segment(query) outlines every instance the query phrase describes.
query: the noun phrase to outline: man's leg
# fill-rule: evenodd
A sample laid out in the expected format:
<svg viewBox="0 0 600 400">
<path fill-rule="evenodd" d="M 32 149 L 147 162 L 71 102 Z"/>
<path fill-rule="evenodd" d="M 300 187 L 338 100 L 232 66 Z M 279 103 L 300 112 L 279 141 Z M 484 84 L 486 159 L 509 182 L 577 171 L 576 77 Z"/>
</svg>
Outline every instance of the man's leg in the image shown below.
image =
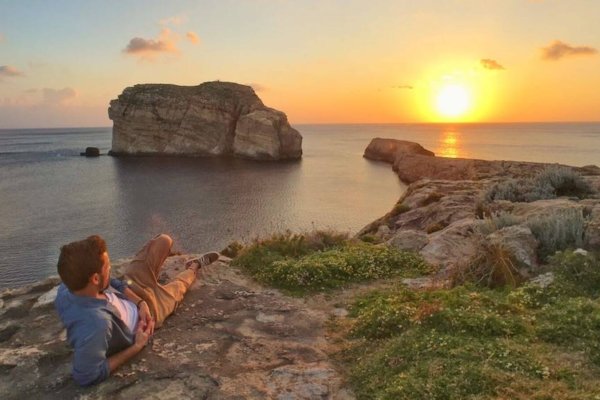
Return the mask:
<svg viewBox="0 0 600 400">
<path fill-rule="evenodd" d="M 156 321 L 156 327 L 160 327 L 166 318 L 172 313 L 183 298 L 189 287 L 196 278 L 195 270 L 189 269 L 178 274 L 173 281 L 166 285 L 160 285 L 157 280 L 164 262 L 168 256 L 173 242 L 169 235 L 161 234 L 150 240 L 137 254 L 126 270 L 126 277 L 133 281 L 131 289 L 148 302 L 151 311 Z"/>
</svg>

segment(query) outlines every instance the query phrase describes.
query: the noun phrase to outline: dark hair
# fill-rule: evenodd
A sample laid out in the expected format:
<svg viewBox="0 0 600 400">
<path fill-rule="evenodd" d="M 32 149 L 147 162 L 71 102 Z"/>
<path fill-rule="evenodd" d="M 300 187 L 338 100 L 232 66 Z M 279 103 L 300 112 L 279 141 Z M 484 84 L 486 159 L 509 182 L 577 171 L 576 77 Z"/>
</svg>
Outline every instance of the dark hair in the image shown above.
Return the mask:
<svg viewBox="0 0 600 400">
<path fill-rule="evenodd" d="M 83 240 L 70 243 L 61 247 L 60 254 L 57 266 L 58 273 L 62 280 L 69 290 L 76 291 L 84 288 L 93 274 L 101 272 L 103 264 L 102 254 L 107 251 L 106 243 L 99 235 L 94 235 Z"/>
</svg>

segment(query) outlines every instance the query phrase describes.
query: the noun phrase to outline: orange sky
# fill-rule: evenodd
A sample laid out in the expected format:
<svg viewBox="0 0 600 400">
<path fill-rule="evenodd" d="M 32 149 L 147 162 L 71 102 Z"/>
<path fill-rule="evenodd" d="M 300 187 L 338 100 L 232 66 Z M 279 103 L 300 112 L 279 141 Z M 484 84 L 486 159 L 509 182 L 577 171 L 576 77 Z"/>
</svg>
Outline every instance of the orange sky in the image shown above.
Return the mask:
<svg viewBox="0 0 600 400">
<path fill-rule="evenodd" d="M 566 0 L 421 0 L 375 0 L 368 2 L 355 0 L 301 1 L 261 0 L 183 1 L 168 5 L 160 1 L 128 2 L 118 7 L 104 7 L 101 3 L 63 0 L 58 7 L 42 2 L 4 2 L 0 14 L 0 128 L 70 126 L 110 126 L 106 111 L 109 102 L 126 87 L 138 83 L 168 83 L 192 85 L 215 79 L 252 85 L 266 104 L 287 113 L 291 123 L 373 123 L 458 121 L 463 122 L 600 121 L 600 29 L 600 1 Z M 438 98 L 449 84 L 457 87 L 469 97 L 466 109 L 453 116 L 443 115 Z"/>
</svg>

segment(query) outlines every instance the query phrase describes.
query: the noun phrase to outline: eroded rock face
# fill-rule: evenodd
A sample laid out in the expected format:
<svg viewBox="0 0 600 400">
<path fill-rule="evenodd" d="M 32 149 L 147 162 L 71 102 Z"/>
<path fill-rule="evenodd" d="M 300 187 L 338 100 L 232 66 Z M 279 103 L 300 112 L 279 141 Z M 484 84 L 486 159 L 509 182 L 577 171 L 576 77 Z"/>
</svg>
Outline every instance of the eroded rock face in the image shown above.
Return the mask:
<svg viewBox="0 0 600 400">
<path fill-rule="evenodd" d="M 233 155 L 238 157 L 265 160 L 296 159 L 302 156 L 302 136 L 290 126 L 284 113 L 265 106 L 251 87 L 227 82 L 207 82 L 197 86 L 182 86 L 162 84 L 142 84 L 126 88 L 118 98 L 111 101 L 108 111 L 109 117 L 114 122 L 111 155 L 173 155 L 208 156 Z"/>
</svg>

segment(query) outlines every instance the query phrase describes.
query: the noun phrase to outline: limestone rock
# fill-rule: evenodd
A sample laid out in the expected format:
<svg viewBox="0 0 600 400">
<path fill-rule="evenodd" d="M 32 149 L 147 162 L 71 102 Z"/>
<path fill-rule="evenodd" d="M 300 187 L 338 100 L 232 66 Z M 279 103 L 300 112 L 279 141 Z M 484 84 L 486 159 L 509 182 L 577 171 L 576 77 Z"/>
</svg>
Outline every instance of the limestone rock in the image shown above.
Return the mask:
<svg viewBox="0 0 600 400">
<path fill-rule="evenodd" d="M 586 248 L 593 250 L 600 250 L 600 205 L 596 205 L 591 211 L 587 222 L 584 236 L 584 240 Z"/>
<path fill-rule="evenodd" d="M 392 139 L 374 138 L 365 150 L 363 157 L 373 160 L 384 161 L 391 163 L 393 163 L 398 152 L 404 153 L 417 154 L 428 156 L 434 156 L 433 152 L 427 150 L 417 143 L 408 141 Z"/>
<path fill-rule="evenodd" d="M 517 225 L 503 228 L 487 236 L 489 243 L 500 246 L 510 254 L 512 258 L 522 265 L 532 269 L 538 266 L 536 251 L 538 243 L 529 228 L 521 225 Z M 522 275 L 526 276 L 526 272 Z"/>
<path fill-rule="evenodd" d="M 227 82 L 207 82 L 196 86 L 182 86 L 162 84 L 142 84 L 126 88 L 118 98 L 111 101 L 108 113 L 113 122 L 112 155 L 173 155 L 208 156 L 233 155 L 237 157 L 266 160 L 296 159 L 302 156 L 302 136 L 290 126 L 284 113 L 265 106 L 251 87 Z"/>
<path fill-rule="evenodd" d="M 429 243 L 421 250 L 421 254 L 428 263 L 444 268 L 449 268 L 455 266 L 459 263 L 472 258 L 478 250 L 476 229 L 477 223 L 476 219 L 466 218 L 450 225 L 442 230 L 429 235 Z"/>
<path fill-rule="evenodd" d="M 422 249 L 429 241 L 426 233 L 421 231 L 413 230 L 400 230 L 387 242 L 389 245 L 401 250 L 418 251 Z"/>
</svg>

